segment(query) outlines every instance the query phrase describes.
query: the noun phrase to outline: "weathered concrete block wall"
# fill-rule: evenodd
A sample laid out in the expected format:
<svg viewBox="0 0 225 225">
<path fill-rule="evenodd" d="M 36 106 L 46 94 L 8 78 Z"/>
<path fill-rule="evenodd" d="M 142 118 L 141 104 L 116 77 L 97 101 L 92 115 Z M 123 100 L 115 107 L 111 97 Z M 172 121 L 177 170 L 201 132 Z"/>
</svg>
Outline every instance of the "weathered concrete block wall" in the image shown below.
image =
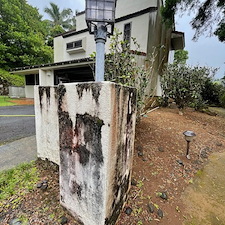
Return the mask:
<svg viewBox="0 0 225 225">
<path fill-rule="evenodd" d="M 19 98 L 24 98 L 25 96 L 25 87 L 19 87 L 13 86 L 9 86 L 9 97 L 14 98 L 12 97 L 16 98 L 14 97 Z"/>
<path fill-rule="evenodd" d="M 135 130 L 136 106 L 136 97 L 135 90 L 108 82 L 102 82 L 100 83 L 89 83 L 67 84 L 59 86 L 59 106 L 58 110 L 59 116 L 60 152 L 60 184 L 61 204 L 67 208 L 83 225 L 93 225 L 114 224 L 120 212 L 127 197 L 130 184 L 133 155 L 133 149 Z"/>
<path fill-rule="evenodd" d="M 59 137 L 58 114 L 58 100 L 57 87 L 47 87 L 35 86 L 34 89 L 35 111 L 36 136 L 37 146 L 37 156 L 42 159 L 47 159 L 59 165 L 60 160 L 59 155 Z"/>
</svg>

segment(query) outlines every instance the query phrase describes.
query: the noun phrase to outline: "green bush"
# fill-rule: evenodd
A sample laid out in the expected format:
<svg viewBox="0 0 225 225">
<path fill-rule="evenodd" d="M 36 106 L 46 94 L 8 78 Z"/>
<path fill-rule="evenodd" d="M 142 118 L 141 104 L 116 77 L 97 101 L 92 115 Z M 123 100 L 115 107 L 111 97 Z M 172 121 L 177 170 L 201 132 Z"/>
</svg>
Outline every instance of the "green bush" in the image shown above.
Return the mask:
<svg viewBox="0 0 225 225">
<path fill-rule="evenodd" d="M 201 93 L 205 83 L 208 78 L 214 75 L 216 70 L 210 68 L 197 66 L 190 66 L 183 64 L 169 64 L 163 74 L 161 78 L 161 83 L 163 91 L 164 99 L 168 99 L 172 98 L 175 102 L 179 109 L 182 110 L 186 106 L 192 104 L 197 104 L 198 100 L 202 101 Z M 196 106 L 199 107 L 201 106 Z"/>
<path fill-rule="evenodd" d="M 223 91 L 224 87 L 220 84 L 215 82 L 211 79 L 207 79 L 204 86 L 201 94 L 203 99 L 207 104 L 215 106 L 219 106 L 221 105 L 220 101 L 220 97 Z"/>
<path fill-rule="evenodd" d="M 16 86 L 23 86 L 25 85 L 25 81 L 24 76 L 17 75 L 13 74 L 11 74 L 8 72 L 2 69 L 0 69 L 0 82 L 2 81 L 3 83 L 3 81 L 8 83 L 9 85 Z"/>
<path fill-rule="evenodd" d="M 141 53 L 139 50 L 140 46 L 137 42 L 135 38 L 130 38 L 135 48 L 132 52 L 130 49 L 130 44 L 123 40 L 122 33 L 115 29 L 115 34 L 111 38 L 110 42 L 109 53 L 106 57 L 105 64 L 105 75 L 104 80 L 110 81 L 121 84 L 125 86 L 135 87 L 137 91 L 137 118 L 139 118 L 141 114 L 145 112 L 145 105 L 152 93 L 148 93 L 152 91 L 149 91 L 151 85 L 156 54 L 156 50 L 154 49 L 151 55 L 144 59 L 144 65 L 139 65 L 138 61 L 138 57 Z M 95 57 L 95 53 L 90 56 Z"/>
<path fill-rule="evenodd" d="M 223 108 L 225 108 L 225 91 L 220 97 L 220 103 Z"/>
</svg>

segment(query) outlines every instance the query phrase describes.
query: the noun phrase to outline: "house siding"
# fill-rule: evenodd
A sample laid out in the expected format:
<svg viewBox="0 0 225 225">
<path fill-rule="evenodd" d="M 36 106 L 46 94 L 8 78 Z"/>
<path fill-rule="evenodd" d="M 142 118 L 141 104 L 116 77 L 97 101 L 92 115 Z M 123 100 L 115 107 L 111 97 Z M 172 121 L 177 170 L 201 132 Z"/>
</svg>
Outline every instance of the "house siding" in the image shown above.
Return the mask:
<svg viewBox="0 0 225 225">
<path fill-rule="evenodd" d="M 67 61 L 75 59 L 90 57 L 90 53 L 91 54 L 96 51 L 96 47 L 94 37 L 93 35 L 90 35 L 88 31 L 80 33 L 79 33 L 72 36 L 68 36 L 63 38 L 62 36 L 59 36 L 54 39 L 54 62 L 58 62 Z M 140 45 L 140 47 L 139 51 L 144 52 L 146 53 L 147 49 L 148 31 L 148 25 L 149 17 L 152 12 L 150 13 L 146 13 L 142 15 L 135 17 L 135 19 L 132 18 L 127 20 L 124 20 L 115 24 L 115 28 L 122 32 L 122 39 L 123 37 L 123 33 L 124 25 L 128 23 L 132 23 L 131 33 L 131 37 L 134 37 Z M 85 50 L 86 51 L 77 53 L 71 54 L 69 54 L 66 50 L 66 44 L 75 41 L 82 40 L 80 39 L 85 39 Z M 109 53 L 110 39 L 111 38 L 108 38 L 105 47 L 106 49 L 106 53 Z M 131 45 L 131 49 L 136 49 L 136 48 L 132 42 Z M 142 22 L 145 21 L 144 23 Z"/>
<path fill-rule="evenodd" d="M 117 0 L 116 11 L 116 18 L 120 18 L 120 17 L 134 13 L 150 7 L 157 7 L 157 0 L 146 0 L 132 1 L 132 2 L 129 0 Z"/>
</svg>

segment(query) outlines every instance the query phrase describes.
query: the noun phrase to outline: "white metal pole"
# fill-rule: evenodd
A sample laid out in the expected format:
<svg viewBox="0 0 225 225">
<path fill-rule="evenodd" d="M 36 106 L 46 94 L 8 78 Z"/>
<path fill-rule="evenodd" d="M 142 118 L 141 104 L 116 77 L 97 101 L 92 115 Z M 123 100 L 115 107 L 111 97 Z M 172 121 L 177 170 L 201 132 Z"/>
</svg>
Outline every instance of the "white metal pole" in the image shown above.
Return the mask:
<svg viewBox="0 0 225 225">
<path fill-rule="evenodd" d="M 104 23 L 98 23 L 95 32 L 96 50 L 96 57 L 95 74 L 95 81 L 98 82 L 104 81 L 104 77 L 105 59 L 105 44 L 107 36 L 107 31 L 105 26 Z"/>
</svg>

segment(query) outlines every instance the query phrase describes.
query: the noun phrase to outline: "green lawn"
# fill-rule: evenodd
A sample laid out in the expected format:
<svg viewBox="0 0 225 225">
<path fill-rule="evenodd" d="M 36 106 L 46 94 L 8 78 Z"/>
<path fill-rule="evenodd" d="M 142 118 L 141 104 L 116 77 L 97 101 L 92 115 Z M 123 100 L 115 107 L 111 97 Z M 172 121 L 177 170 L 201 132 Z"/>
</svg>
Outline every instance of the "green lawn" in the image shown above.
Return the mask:
<svg viewBox="0 0 225 225">
<path fill-rule="evenodd" d="M 16 103 L 13 103 L 9 101 L 12 99 L 7 96 L 0 96 L 0 107 L 3 106 L 9 106 L 16 105 Z"/>
</svg>

